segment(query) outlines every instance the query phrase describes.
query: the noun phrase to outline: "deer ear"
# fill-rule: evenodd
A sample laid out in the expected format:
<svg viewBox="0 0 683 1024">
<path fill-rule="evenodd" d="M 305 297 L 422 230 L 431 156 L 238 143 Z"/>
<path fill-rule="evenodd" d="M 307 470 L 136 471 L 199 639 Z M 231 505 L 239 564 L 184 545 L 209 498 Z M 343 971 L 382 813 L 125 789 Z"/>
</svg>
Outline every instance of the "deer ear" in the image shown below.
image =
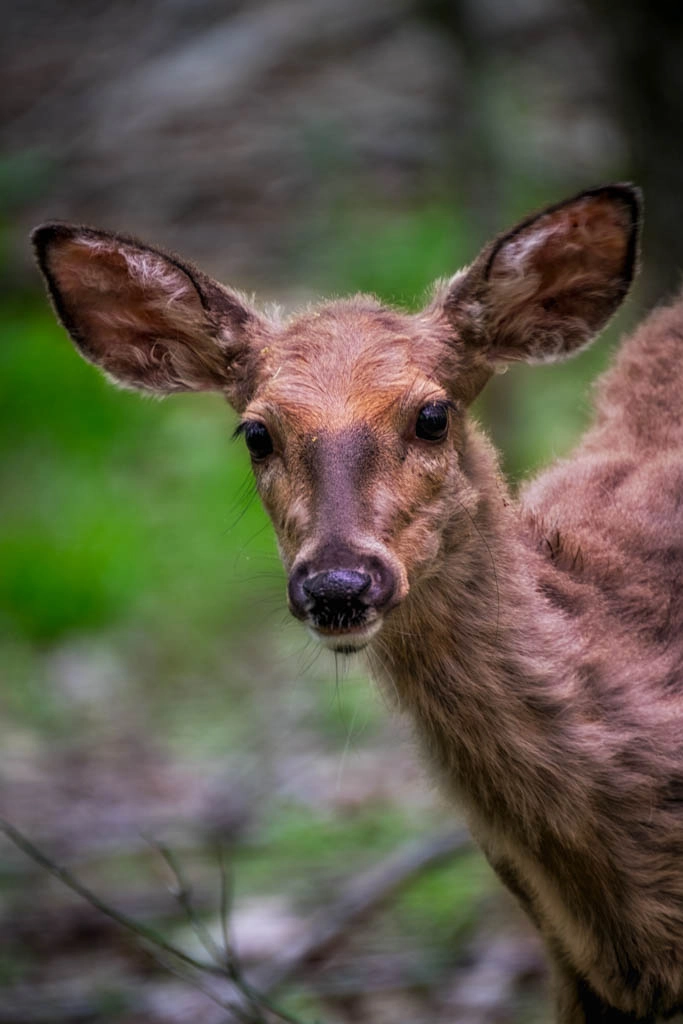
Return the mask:
<svg viewBox="0 0 683 1024">
<path fill-rule="evenodd" d="M 492 363 L 519 360 L 538 362 L 561 360 L 579 351 L 603 328 L 628 292 L 636 268 L 641 203 L 639 190 L 629 185 L 612 185 L 584 192 L 529 218 L 487 246 L 470 270 L 452 279 L 442 300 L 445 315 L 453 322 L 465 344 L 473 345 Z"/>
<path fill-rule="evenodd" d="M 222 391 L 239 411 L 248 403 L 254 359 L 265 338 L 265 326 L 242 298 L 181 260 L 127 237 L 61 223 L 48 223 L 36 229 L 32 236 L 38 262 L 47 282 L 57 315 L 83 356 L 124 386 L 160 394 L 198 390 Z"/>
</svg>

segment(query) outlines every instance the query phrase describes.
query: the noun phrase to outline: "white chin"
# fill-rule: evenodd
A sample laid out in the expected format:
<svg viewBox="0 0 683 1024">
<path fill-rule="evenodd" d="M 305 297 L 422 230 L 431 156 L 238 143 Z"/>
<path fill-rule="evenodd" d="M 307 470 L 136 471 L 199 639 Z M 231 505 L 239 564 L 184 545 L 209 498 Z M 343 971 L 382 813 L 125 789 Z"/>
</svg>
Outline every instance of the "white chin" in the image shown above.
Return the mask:
<svg viewBox="0 0 683 1024">
<path fill-rule="evenodd" d="M 313 637 L 329 649 L 338 653 L 350 653 L 359 651 L 367 645 L 377 634 L 381 630 L 382 620 L 379 618 L 362 628 L 332 633 L 321 632 L 311 625 L 308 626 L 310 632 Z"/>
</svg>

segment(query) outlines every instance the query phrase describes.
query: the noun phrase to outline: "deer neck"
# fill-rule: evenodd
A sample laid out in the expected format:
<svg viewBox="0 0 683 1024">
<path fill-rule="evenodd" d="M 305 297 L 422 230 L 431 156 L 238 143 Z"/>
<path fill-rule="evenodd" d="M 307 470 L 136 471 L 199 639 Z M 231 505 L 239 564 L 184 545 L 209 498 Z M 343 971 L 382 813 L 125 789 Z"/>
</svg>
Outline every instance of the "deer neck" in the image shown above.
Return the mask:
<svg viewBox="0 0 683 1024">
<path fill-rule="evenodd" d="M 566 655 L 572 644 L 566 618 L 546 601 L 536 585 L 535 570 L 542 560 L 526 543 L 514 503 L 508 497 L 486 444 L 477 445 L 477 459 L 481 466 L 480 498 L 465 541 L 453 531 L 445 530 L 440 572 L 419 584 L 389 619 L 370 656 L 372 668 L 402 708 L 412 715 L 419 737 L 449 790 L 485 816 L 523 821 L 526 828 L 546 827 L 555 807 L 559 829 L 566 826 L 585 800 L 572 781 L 572 765 L 586 758 L 576 739 L 576 681 Z"/>
</svg>

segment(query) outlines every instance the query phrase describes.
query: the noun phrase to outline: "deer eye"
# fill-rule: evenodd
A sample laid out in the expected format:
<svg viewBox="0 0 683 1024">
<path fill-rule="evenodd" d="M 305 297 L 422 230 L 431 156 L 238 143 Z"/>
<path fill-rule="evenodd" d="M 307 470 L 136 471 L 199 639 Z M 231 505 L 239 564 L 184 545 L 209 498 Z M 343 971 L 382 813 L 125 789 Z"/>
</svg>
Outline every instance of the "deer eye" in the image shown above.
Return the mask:
<svg viewBox="0 0 683 1024">
<path fill-rule="evenodd" d="M 419 411 L 415 427 L 415 433 L 418 438 L 429 441 L 439 441 L 444 439 L 448 431 L 449 420 L 448 411 L 448 406 L 446 402 L 434 402 L 426 405 Z"/>
<path fill-rule="evenodd" d="M 273 452 L 273 444 L 272 439 L 267 429 L 261 422 L 255 421 L 250 421 L 245 424 L 243 430 L 247 447 L 252 457 L 257 461 L 264 459 Z"/>
</svg>

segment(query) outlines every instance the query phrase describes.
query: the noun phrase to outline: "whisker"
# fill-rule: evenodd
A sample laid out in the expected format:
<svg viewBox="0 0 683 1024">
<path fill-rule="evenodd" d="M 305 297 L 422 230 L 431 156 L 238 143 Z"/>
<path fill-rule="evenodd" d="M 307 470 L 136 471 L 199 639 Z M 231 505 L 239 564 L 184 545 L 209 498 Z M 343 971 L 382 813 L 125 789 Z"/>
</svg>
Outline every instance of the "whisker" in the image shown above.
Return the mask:
<svg viewBox="0 0 683 1024">
<path fill-rule="evenodd" d="M 257 494 L 256 482 L 250 471 L 246 477 L 245 477 L 236 494 L 230 510 L 228 514 L 232 514 L 236 508 L 237 512 L 222 532 L 222 536 L 232 532 L 250 509 Z"/>
<path fill-rule="evenodd" d="M 344 769 L 349 751 L 355 724 L 358 714 L 358 708 L 355 707 L 348 728 L 344 746 L 339 760 L 335 788 L 335 792 L 339 793 L 341 786 L 342 778 Z"/>
<path fill-rule="evenodd" d="M 245 541 L 236 554 L 233 564 L 233 572 L 237 570 L 240 559 L 244 556 L 248 547 L 255 539 L 263 534 L 266 530 L 270 530 L 271 527 L 269 522 L 265 522 L 260 528 Z"/>
<path fill-rule="evenodd" d="M 304 653 L 312 651 L 312 656 L 305 662 L 299 661 L 299 671 L 301 675 L 306 675 L 319 660 L 323 652 L 324 648 L 319 644 L 309 639 L 302 649 L 299 653 L 300 660 Z"/>
</svg>

